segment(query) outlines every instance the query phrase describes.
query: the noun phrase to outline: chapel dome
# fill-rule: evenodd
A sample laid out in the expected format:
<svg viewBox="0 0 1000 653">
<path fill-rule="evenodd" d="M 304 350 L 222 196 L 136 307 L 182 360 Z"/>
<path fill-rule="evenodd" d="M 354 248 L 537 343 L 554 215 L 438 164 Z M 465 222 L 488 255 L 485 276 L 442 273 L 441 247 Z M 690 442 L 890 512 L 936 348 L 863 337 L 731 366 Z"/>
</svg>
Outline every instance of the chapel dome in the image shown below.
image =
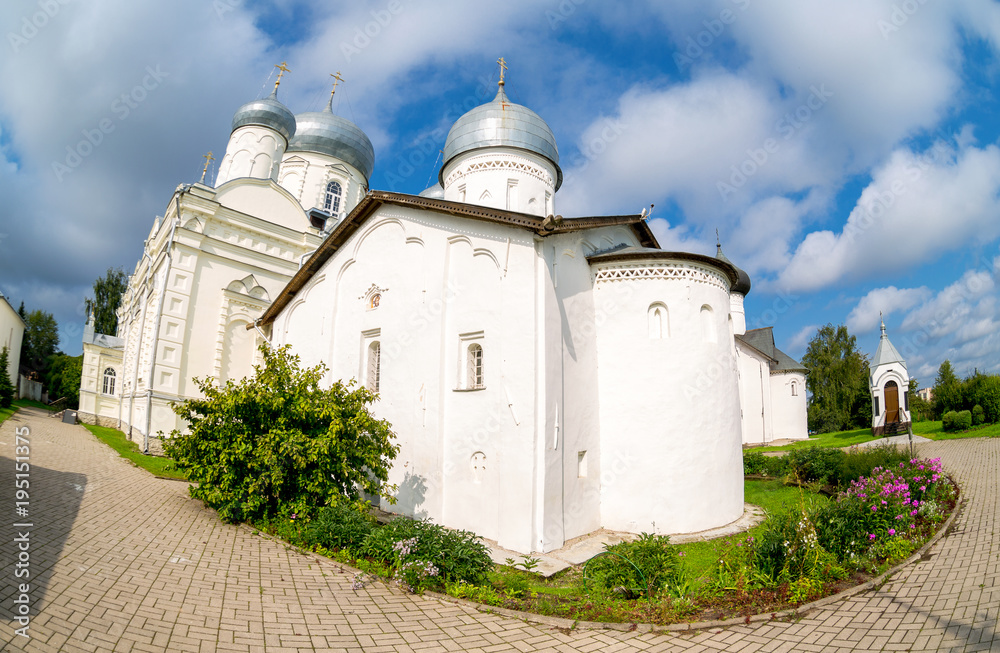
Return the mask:
<svg viewBox="0 0 1000 653">
<path fill-rule="evenodd" d="M 267 127 L 281 133 L 288 141 L 296 132 L 296 118 L 289 109 L 276 98 L 276 89 L 269 97 L 251 101 L 241 106 L 234 115 L 232 123 L 232 132 L 243 126 L 252 125 Z"/>
<path fill-rule="evenodd" d="M 559 189 L 563 180 L 562 172 L 558 164 L 559 156 L 555 138 L 547 123 L 533 111 L 521 105 L 511 103 L 501 86 L 493 101 L 471 109 L 456 121 L 449 131 L 444 148 L 442 172 L 449 162 L 463 153 L 483 148 L 503 146 L 523 149 L 544 157 L 554 165 L 557 175 L 555 190 Z"/>
<path fill-rule="evenodd" d="M 716 258 L 731 265 L 736 269 L 738 276 L 736 283 L 731 288 L 731 293 L 738 293 L 742 295 L 747 295 L 751 288 L 751 280 L 748 273 L 731 262 L 722 252 L 721 244 L 717 244 L 717 251 Z"/>
<path fill-rule="evenodd" d="M 436 183 L 419 193 L 419 197 L 435 199 L 444 199 L 444 190 L 440 183 Z"/>
<path fill-rule="evenodd" d="M 294 137 L 290 139 L 287 152 L 312 152 L 328 155 L 341 160 L 359 170 L 367 182 L 371 176 L 374 166 L 374 150 L 371 142 L 365 133 L 352 122 L 333 113 L 330 103 L 323 111 L 302 113 L 295 116 L 296 128 Z"/>
</svg>

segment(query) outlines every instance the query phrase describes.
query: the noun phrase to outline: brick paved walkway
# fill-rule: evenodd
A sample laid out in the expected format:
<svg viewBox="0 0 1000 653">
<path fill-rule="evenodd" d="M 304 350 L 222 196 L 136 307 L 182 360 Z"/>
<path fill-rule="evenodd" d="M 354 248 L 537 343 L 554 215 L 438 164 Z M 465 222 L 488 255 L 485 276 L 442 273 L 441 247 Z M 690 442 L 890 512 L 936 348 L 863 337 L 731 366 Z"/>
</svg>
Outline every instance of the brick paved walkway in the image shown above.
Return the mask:
<svg viewBox="0 0 1000 653">
<path fill-rule="evenodd" d="M 273 541 L 225 524 L 188 497 L 184 483 L 157 479 L 123 461 L 81 427 L 64 425 L 38 411 L 23 409 L 0 427 L 0 501 L 8 502 L 7 515 L 14 516 L 14 427 L 28 426 L 31 431 L 30 560 L 32 579 L 30 641 L 15 635 L 14 520 L 1 523 L 0 646 L 4 651 L 452 651 L 598 651 L 605 653 L 636 651 L 1000 651 L 997 625 L 1000 602 L 1000 506 L 997 483 L 1000 466 L 1000 440 L 971 439 L 922 445 L 920 455 L 944 458 L 945 465 L 960 481 L 969 503 L 955 523 L 954 531 L 934 547 L 930 558 L 903 571 L 881 588 L 815 611 L 794 623 L 775 622 L 682 634 L 631 633 L 599 630 L 563 631 L 478 612 L 473 609 L 376 585 L 357 592 L 351 589 L 352 576 L 330 563 L 294 552 Z"/>
</svg>

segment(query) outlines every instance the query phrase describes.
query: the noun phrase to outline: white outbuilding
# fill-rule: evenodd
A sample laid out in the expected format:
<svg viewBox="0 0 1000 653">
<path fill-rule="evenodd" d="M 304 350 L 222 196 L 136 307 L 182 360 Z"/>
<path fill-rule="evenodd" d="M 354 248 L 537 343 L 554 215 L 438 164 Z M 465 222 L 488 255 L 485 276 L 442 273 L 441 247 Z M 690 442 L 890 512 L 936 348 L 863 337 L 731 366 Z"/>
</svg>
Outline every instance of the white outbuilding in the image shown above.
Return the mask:
<svg viewBox="0 0 1000 653">
<path fill-rule="evenodd" d="M 909 379 L 905 361 L 890 341 L 886 333 L 884 320 L 881 324 L 881 337 L 875 356 L 870 365 L 870 391 L 872 395 L 873 419 L 872 424 L 873 432 L 877 436 L 902 434 L 908 432 L 912 425 L 909 404 Z"/>
</svg>

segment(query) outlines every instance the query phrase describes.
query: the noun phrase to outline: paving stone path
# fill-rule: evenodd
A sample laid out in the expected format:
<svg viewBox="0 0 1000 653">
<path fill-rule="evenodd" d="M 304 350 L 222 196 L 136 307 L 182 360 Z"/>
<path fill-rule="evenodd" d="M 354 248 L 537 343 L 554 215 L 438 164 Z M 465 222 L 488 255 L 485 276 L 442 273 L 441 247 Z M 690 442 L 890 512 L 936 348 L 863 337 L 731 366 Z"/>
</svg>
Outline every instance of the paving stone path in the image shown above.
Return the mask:
<svg viewBox="0 0 1000 653">
<path fill-rule="evenodd" d="M 81 427 L 65 425 L 37 410 L 23 409 L 0 427 L 0 503 L 7 502 L 0 530 L 0 649 L 7 651 L 364 651 L 368 652 L 505 651 L 598 651 L 605 653 L 636 651 L 1000 651 L 1000 536 L 998 484 L 1000 439 L 973 439 L 921 444 L 920 455 L 943 458 L 946 468 L 956 475 L 968 501 L 951 534 L 936 543 L 930 558 L 900 572 L 882 587 L 809 613 L 796 622 L 773 622 L 679 634 L 557 629 L 490 614 L 428 597 L 419 597 L 379 584 L 354 591 L 351 574 L 333 563 L 301 554 L 245 529 L 222 524 L 213 513 L 188 497 L 185 483 L 157 479 L 123 461 Z M 27 529 L 16 529 L 14 470 L 14 428 L 30 428 L 30 609 L 29 640 L 16 635 L 15 538 Z"/>
</svg>

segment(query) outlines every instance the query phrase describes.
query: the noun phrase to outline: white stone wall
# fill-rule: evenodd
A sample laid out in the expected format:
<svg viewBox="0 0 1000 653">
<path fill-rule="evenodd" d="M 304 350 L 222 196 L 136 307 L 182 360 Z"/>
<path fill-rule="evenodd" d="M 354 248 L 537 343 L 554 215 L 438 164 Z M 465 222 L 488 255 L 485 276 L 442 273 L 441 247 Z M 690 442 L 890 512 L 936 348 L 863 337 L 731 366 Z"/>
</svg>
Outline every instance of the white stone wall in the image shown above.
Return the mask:
<svg viewBox="0 0 1000 653">
<path fill-rule="evenodd" d="M 595 265 L 595 304 L 610 307 L 597 329 L 600 400 L 602 526 L 609 529 L 636 532 L 675 533 L 701 531 L 737 520 L 743 513 L 743 484 L 739 394 L 734 344 L 729 335 L 729 280 L 713 267 L 688 261 L 650 261 L 646 263 L 607 263 Z M 666 306 L 667 319 L 651 320 L 650 310 L 657 306 Z"/>
<path fill-rule="evenodd" d="M 445 200 L 454 201 L 543 216 L 555 213 L 554 203 L 556 171 L 551 162 L 536 154 L 520 149 L 504 147 L 494 147 L 487 150 L 475 150 L 459 156 L 449 162 L 442 173 Z"/>
<path fill-rule="evenodd" d="M 337 213 L 348 213 L 357 205 L 367 192 L 367 183 L 363 175 L 356 168 L 333 157 L 315 152 L 285 152 L 277 180 L 307 211 L 312 208 L 323 210 L 327 186 L 332 180 L 341 183 L 342 192 L 341 203 Z"/>
<path fill-rule="evenodd" d="M 79 413 L 103 418 L 102 423 L 106 424 L 113 420 L 117 424 L 122 388 L 123 375 L 122 354 L 121 350 L 90 344 L 85 342 L 83 346 L 83 367 L 80 394 Z M 104 372 L 109 369 L 114 370 L 114 379 L 113 388 L 108 388 L 111 392 L 105 393 Z"/>
<path fill-rule="evenodd" d="M 886 426 L 886 418 L 885 388 L 889 381 L 895 381 L 898 389 L 899 414 L 899 422 L 911 422 L 911 415 L 907 408 L 906 399 L 904 395 L 909 390 L 909 378 L 906 369 L 899 363 L 883 365 L 872 370 L 870 381 L 870 389 L 873 399 L 873 412 L 874 414 L 876 401 L 878 405 L 878 413 L 873 415 L 872 429 Z"/>
<path fill-rule="evenodd" d="M 807 412 L 807 401 L 805 381 L 805 374 L 798 372 L 774 372 L 770 377 L 770 389 L 772 413 L 772 433 L 774 439 L 808 439 Z"/>
<path fill-rule="evenodd" d="M 774 439 L 772 422 L 773 416 L 771 396 L 770 367 L 770 359 L 741 343 L 737 343 L 740 385 L 740 398 L 742 414 L 742 442 L 746 444 L 763 444 Z"/>
<path fill-rule="evenodd" d="M 233 179 L 248 177 L 253 178 L 278 180 L 278 173 L 282 157 L 287 146 L 287 141 L 283 135 L 269 128 L 256 125 L 246 125 L 237 129 L 231 134 L 225 155 L 219 167 L 219 172 L 216 179 L 216 188 Z"/>
<path fill-rule="evenodd" d="M 8 366 L 6 370 L 0 370 L 0 373 L 7 373 L 13 385 L 17 387 L 20 352 L 25 326 L 16 311 L 5 298 L 0 297 L 0 351 L 5 345 L 8 349 Z"/>
</svg>

